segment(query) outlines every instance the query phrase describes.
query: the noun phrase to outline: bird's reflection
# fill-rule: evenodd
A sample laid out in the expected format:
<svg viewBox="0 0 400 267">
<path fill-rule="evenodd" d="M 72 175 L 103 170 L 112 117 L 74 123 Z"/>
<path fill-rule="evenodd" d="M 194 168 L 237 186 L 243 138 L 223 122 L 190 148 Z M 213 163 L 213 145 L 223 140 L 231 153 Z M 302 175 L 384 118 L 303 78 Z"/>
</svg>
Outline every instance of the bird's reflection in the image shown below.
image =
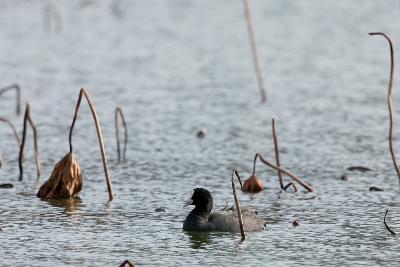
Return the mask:
<svg viewBox="0 0 400 267">
<path fill-rule="evenodd" d="M 210 234 L 207 232 L 186 232 L 190 239 L 191 245 L 192 248 L 195 249 L 205 248 L 206 246 L 210 244 L 211 240 L 210 239 Z"/>
</svg>

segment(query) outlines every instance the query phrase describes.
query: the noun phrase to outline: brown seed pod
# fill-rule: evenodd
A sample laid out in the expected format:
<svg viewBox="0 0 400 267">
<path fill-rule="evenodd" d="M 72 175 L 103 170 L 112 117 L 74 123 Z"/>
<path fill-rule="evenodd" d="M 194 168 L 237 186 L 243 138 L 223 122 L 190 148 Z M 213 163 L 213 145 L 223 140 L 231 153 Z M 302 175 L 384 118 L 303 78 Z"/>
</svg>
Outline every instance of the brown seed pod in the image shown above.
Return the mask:
<svg viewBox="0 0 400 267">
<path fill-rule="evenodd" d="M 75 197 L 80 191 L 82 187 L 82 176 L 81 169 L 73 153 L 68 153 L 63 159 L 56 164 L 54 169 L 49 179 L 42 185 L 37 194 L 37 197 L 50 199 L 69 198 Z"/>
<path fill-rule="evenodd" d="M 257 193 L 260 192 L 264 190 L 264 186 L 261 180 L 258 176 L 252 175 L 243 183 L 243 188 L 241 189 L 245 192 L 253 193 Z"/>
</svg>

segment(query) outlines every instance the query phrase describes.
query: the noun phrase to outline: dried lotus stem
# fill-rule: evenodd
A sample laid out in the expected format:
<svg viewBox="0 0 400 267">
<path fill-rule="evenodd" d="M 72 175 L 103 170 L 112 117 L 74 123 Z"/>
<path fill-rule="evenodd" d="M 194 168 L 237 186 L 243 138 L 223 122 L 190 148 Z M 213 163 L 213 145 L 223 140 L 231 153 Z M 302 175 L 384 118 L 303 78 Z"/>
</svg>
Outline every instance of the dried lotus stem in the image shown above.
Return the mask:
<svg viewBox="0 0 400 267">
<path fill-rule="evenodd" d="M 19 181 L 23 181 L 23 163 L 22 165 L 23 157 L 23 152 L 25 144 L 26 138 L 27 126 L 28 122 L 32 129 L 33 133 L 34 142 L 35 160 L 36 165 L 37 177 L 39 180 L 41 170 L 40 163 L 40 158 L 38 145 L 37 138 L 37 132 L 36 127 L 32 119 L 31 114 L 31 108 L 29 103 L 27 103 L 24 117 L 22 138 L 19 155 L 19 164 L 20 174 Z"/>
<path fill-rule="evenodd" d="M 87 91 L 83 88 L 80 91 L 78 100 L 76 106 L 75 112 L 70 130 L 69 136 L 70 152 L 71 153 L 73 152 L 72 141 L 72 134 L 78 114 L 80 105 L 81 104 L 82 96 L 85 96 L 86 99 L 90 108 L 95 124 L 100 147 L 103 165 L 106 178 L 107 186 L 109 197 L 109 201 L 113 201 L 113 195 L 111 182 L 111 178 L 108 167 L 105 148 L 100 125 L 96 111 L 93 103 Z"/>
<path fill-rule="evenodd" d="M 304 182 L 298 177 L 286 170 L 271 163 L 266 160 L 258 153 L 256 153 L 253 163 L 253 174 L 254 176 L 257 158 L 259 158 L 261 162 L 270 167 L 276 170 L 280 170 L 283 174 L 285 174 L 289 176 L 295 181 L 301 185 L 309 192 L 313 192 L 314 190 L 313 188 L 306 183 Z"/>
<path fill-rule="evenodd" d="M 126 267 L 124 266 L 128 265 L 128 267 L 135 267 L 135 264 L 133 263 L 129 260 L 126 260 L 120 264 L 119 267 Z"/>
<path fill-rule="evenodd" d="M 389 210 L 387 209 L 385 213 L 384 220 L 384 224 L 386 228 L 390 233 L 392 236 L 397 236 L 397 232 L 396 234 L 393 230 L 391 230 L 387 224 L 386 219 L 387 213 L 388 215 Z"/>
<path fill-rule="evenodd" d="M 276 125 L 275 118 L 272 118 L 272 131 L 274 143 L 275 156 L 276 162 L 276 166 L 280 167 L 279 147 L 278 144 L 276 132 Z M 283 181 L 282 175 L 280 170 L 277 171 L 278 175 L 281 189 L 283 189 L 286 191 L 286 189 L 284 189 Z"/>
<path fill-rule="evenodd" d="M 0 117 L 0 121 L 3 122 L 7 123 L 9 125 L 13 132 L 13 134 L 17 142 L 18 146 L 19 148 L 21 144 L 21 142 L 15 127 L 12 122 L 7 119 L 6 119 L 2 117 Z"/>
<path fill-rule="evenodd" d="M 234 169 L 232 173 L 231 184 L 232 182 L 232 187 L 235 203 L 236 208 L 238 216 L 239 223 L 241 235 L 241 241 L 242 243 L 245 239 L 245 233 L 244 231 L 243 220 L 240 205 L 240 203 L 237 195 L 235 182 L 234 181 L 234 175 L 233 177 L 234 173 L 238 178 L 239 180 L 239 175 L 237 171 L 237 170 Z"/>
<path fill-rule="evenodd" d="M 390 60 L 391 58 L 390 75 L 388 89 L 387 99 L 389 114 L 390 121 L 389 124 L 389 138 L 388 136 L 389 144 L 389 148 L 394 167 L 397 174 L 399 178 L 399 183 L 400 181 L 400 171 L 397 164 L 395 154 L 393 148 L 393 142 L 392 137 L 393 133 L 394 115 L 393 109 L 392 94 L 392 90 L 394 71 L 394 55 L 393 46 L 391 41 L 389 37 L 385 34 L 380 32 L 375 32 L 377 33 L 370 33 L 368 34 L 372 36 L 375 35 L 380 35 L 382 36 L 388 41 L 390 50 Z"/>
<path fill-rule="evenodd" d="M 1 89 L 0 90 L 0 96 L 4 93 L 11 90 L 15 90 L 16 92 L 16 114 L 19 115 L 21 111 L 21 90 L 19 85 L 17 84 L 13 84 L 8 86 L 7 86 Z"/>
<path fill-rule="evenodd" d="M 126 160 L 126 152 L 128 140 L 128 132 L 126 122 L 121 108 L 119 107 L 117 107 L 115 111 L 115 119 L 116 139 L 117 144 L 118 160 L 118 164 L 121 160 L 121 151 L 119 135 L 119 131 L 118 114 L 120 115 L 123 127 L 124 127 L 124 147 L 122 155 L 122 159 L 125 160 Z"/>
<path fill-rule="evenodd" d="M 266 91 L 263 80 L 259 61 L 259 56 L 256 44 L 255 35 L 253 27 L 252 18 L 250 10 L 250 5 L 249 0 L 243 0 L 245 15 L 247 26 L 250 41 L 253 61 L 257 80 L 258 84 L 261 94 L 262 102 L 266 102 L 267 97 L 266 96 Z"/>
<path fill-rule="evenodd" d="M 289 182 L 291 183 L 289 183 L 285 186 L 284 186 L 283 190 L 286 191 L 287 191 L 287 190 L 291 185 L 296 193 L 298 191 L 296 186 L 295 183 Z"/>
</svg>

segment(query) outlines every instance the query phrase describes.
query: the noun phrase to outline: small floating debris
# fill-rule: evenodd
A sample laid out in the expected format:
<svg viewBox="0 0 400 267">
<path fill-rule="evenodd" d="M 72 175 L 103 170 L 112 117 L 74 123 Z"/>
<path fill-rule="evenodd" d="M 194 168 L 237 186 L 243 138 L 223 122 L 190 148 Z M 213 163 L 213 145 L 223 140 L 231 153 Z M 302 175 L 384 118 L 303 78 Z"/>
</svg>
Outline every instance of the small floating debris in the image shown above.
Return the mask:
<svg viewBox="0 0 400 267">
<path fill-rule="evenodd" d="M 131 267 L 135 267 L 135 264 L 129 260 L 126 260 L 120 264 L 119 267 L 124 267 L 126 266 Z"/>
<path fill-rule="evenodd" d="M 204 138 L 207 133 L 207 129 L 205 128 L 200 128 L 199 130 L 198 128 L 197 135 L 196 133 L 197 138 L 201 139 Z"/>
<path fill-rule="evenodd" d="M 299 226 L 299 222 L 296 220 L 295 219 L 292 223 L 293 227 L 295 227 Z"/>
<path fill-rule="evenodd" d="M 350 178 L 346 175 L 342 175 L 340 178 L 341 181 L 348 181 L 349 179 Z"/>
<path fill-rule="evenodd" d="M 357 171 L 364 172 L 373 171 L 370 168 L 361 166 L 350 166 L 352 167 L 348 167 L 347 170 L 350 171 Z"/>
<path fill-rule="evenodd" d="M 156 207 L 155 212 L 166 212 L 166 209 L 164 208 L 157 208 Z"/>
<path fill-rule="evenodd" d="M 14 187 L 14 185 L 10 183 L 3 183 L 5 184 L 0 184 L 0 188 L 3 189 L 9 189 Z"/>
<path fill-rule="evenodd" d="M 369 188 L 369 191 L 373 192 L 384 191 L 383 189 L 373 186 Z"/>
<path fill-rule="evenodd" d="M 389 210 L 387 209 L 385 213 L 384 220 L 384 224 L 387 230 L 389 231 L 392 236 L 397 236 L 397 233 L 396 233 L 392 230 L 390 228 L 387 224 L 386 219 L 387 213 L 388 215 Z"/>
</svg>

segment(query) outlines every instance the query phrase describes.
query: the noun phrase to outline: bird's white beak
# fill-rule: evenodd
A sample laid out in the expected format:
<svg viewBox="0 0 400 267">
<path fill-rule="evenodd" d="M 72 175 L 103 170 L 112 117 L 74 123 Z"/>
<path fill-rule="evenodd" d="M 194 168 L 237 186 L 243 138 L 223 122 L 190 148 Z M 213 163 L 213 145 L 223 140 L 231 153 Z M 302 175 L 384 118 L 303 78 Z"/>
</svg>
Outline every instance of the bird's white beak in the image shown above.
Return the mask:
<svg viewBox="0 0 400 267">
<path fill-rule="evenodd" d="M 183 208 L 187 207 L 189 205 L 193 204 L 193 200 L 190 198 L 184 203 Z"/>
</svg>

